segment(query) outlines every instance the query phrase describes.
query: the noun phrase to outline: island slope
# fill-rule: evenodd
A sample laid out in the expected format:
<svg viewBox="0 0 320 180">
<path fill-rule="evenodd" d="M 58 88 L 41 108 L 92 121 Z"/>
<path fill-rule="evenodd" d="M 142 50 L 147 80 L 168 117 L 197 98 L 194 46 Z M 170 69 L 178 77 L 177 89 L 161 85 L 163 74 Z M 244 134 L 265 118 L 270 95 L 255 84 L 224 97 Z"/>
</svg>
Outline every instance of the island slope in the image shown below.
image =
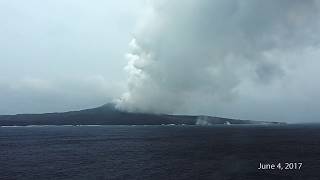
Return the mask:
<svg viewBox="0 0 320 180">
<path fill-rule="evenodd" d="M 283 124 L 278 122 L 265 122 L 261 121 L 241 120 L 207 116 L 200 116 L 178 115 L 156 114 L 139 113 L 135 113 L 120 111 L 115 108 L 113 104 L 108 104 L 95 108 L 76 111 L 57 113 L 31 114 L 3 115 L 0 116 L 0 126 L 16 126 L 39 125 L 184 125 L 203 125 L 226 124 Z"/>
</svg>

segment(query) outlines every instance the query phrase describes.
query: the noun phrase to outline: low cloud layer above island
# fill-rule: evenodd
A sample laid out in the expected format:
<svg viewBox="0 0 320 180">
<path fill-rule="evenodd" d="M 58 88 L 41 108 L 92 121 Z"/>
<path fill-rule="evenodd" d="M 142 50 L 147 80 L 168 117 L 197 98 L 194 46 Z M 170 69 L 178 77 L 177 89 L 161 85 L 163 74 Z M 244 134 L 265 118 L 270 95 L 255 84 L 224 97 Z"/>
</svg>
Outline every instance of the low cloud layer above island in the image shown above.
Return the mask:
<svg viewBox="0 0 320 180">
<path fill-rule="evenodd" d="M 315 0 L 270 0 L 266 1 L 248 0 L 200 0 L 174 1 L 163 0 L 149 2 L 145 12 L 139 22 L 130 45 L 131 50 L 127 55 L 128 63 L 125 69 L 129 75 L 127 92 L 117 101 L 118 108 L 131 111 L 159 113 L 190 114 L 202 114 L 247 119 L 296 122 L 319 121 L 320 114 L 318 110 L 320 99 L 320 43 L 320 2 Z"/>
<path fill-rule="evenodd" d="M 123 85 L 117 82 L 113 82 L 100 75 L 94 75 L 96 76 L 63 78 L 57 79 L 44 78 L 24 77 L 13 82 L 9 82 L 4 80 L 0 81 L 1 96 L 1 108 L 2 114 L 29 113 L 60 112 L 96 107 L 112 101 L 114 97 L 119 97 L 122 91 L 118 91 L 124 89 Z"/>
</svg>

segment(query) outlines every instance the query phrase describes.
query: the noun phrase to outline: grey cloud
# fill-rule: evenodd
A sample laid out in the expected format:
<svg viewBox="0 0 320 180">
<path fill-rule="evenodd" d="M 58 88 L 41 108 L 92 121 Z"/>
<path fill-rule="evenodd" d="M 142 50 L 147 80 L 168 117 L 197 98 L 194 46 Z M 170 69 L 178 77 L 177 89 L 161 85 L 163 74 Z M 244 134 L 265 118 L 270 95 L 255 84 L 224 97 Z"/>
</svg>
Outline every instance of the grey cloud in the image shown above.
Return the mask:
<svg viewBox="0 0 320 180">
<path fill-rule="evenodd" d="M 242 118 L 257 118 L 271 120 L 284 118 L 290 121 L 291 116 L 283 116 L 282 114 L 296 114 L 295 109 L 314 103 L 311 99 L 302 103 L 297 96 L 288 97 L 285 93 L 287 91 L 284 87 L 298 88 L 301 92 L 309 91 L 308 87 L 302 85 L 304 79 L 316 78 L 301 74 L 297 77 L 296 72 L 308 69 L 304 69 L 318 53 L 320 37 L 318 34 L 319 30 L 320 5 L 317 1 L 281 0 L 260 1 L 252 0 L 245 1 L 239 0 L 226 1 L 222 0 L 190 0 L 186 1 L 151 1 L 145 15 L 139 23 L 135 37 L 131 43 L 131 50 L 127 56 L 129 62 L 126 68 L 129 74 L 128 85 L 128 90 L 118 101 L 118 108 L 134 111 L 165 113 L 202 113 Z M 295 104 L 295 108 L 286 108 L 280 114 L 273 104 L 283 105 L 287 103 Z M 265 116 L 261 109 L 269 112 L 273 116 Z M 285 95 L 284 101 L 279 101 L 280 95 Z M 312 55 L 308 50 L 311 48 L 316 49 Z M 271 89 L 276 92 L 271 94 L 265 89 Z M 304 114 L 314 112 L 305 109 Z M 243 106 L 251 110 L 246 112 Z M 253 91 L 249 94 L 245 91 Z M 319 96 L 316 92 L 313 96 Z M 263 98 L 268 96 L 268 100 Z"/>
</svg>

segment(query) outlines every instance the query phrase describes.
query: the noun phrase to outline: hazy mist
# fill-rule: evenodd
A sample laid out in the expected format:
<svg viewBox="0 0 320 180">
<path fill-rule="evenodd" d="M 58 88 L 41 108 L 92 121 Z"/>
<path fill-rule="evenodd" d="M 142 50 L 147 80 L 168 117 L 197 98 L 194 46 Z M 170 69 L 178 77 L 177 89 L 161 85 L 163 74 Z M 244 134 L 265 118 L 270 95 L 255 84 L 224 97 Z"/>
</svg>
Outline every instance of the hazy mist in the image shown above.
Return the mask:
<svg viewBox="0 0 320 180">
<path fill-rule="evenodd" d="M 320 92 L 320 45 L 320 2 L 315 0 L 270 0 L 266 1 L 252 0 L 151 0 L 147 1 L 139 0 L 134 1 L 124 0 L 117 1 L 107 0 L 82 1 L 76 0 L 32 0 L 28 1 L 10 0 L 2 0 L 0 4 L 0 114 L 35 113 L 72 110 L 98 106 L 108 102 L 116 102 L 118 108 L 130 111 L 178 114 L 200 114 L 245 119 L 298 122 L 319 122 Z"/>
</svg>

